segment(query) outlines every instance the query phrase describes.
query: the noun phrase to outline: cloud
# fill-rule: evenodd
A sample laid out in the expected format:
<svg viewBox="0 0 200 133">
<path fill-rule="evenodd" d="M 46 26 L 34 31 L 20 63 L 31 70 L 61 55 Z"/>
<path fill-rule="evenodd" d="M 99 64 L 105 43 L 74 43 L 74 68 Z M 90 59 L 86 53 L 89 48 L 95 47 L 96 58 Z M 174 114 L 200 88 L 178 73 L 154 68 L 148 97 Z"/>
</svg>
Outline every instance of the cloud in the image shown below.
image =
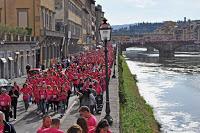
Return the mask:
<svg viewBox="0 0 200 133">
<path fill-rule="evenodd" d="M 151 6 L 155 6 L 157 4 L 155 0 L 124 0 L 130 4 L 132 4 L 137 7 L 142 8 L 150 7 Z"/>
</svg>

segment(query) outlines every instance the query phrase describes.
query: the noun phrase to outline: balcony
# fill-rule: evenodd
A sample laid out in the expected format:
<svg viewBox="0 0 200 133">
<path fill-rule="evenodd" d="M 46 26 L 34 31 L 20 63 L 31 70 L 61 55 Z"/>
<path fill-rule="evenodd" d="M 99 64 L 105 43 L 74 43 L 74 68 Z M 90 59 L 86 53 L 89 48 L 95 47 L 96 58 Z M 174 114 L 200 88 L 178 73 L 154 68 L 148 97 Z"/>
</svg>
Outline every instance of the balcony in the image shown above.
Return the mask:
<svg viewBox="0 0 200 133">
<path fill-rule="evenodd" d="M 65 37 L 65 34 L 62 32 L 49 30 L 41 30 L 41 36 L 45 36 L 58 37 Z"/>
</svg>

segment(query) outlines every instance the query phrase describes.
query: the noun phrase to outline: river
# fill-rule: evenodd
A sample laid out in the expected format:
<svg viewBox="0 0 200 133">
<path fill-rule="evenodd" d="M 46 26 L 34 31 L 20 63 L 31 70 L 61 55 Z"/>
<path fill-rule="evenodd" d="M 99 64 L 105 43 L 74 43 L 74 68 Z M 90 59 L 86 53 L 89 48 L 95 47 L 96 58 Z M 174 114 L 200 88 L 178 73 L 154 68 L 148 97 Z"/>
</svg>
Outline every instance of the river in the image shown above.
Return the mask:
<svg viewBox="0 0 200 133">
<path fill-rule="evenodd" d="M 137 75 L 138 84 L 139 92 L 144 98 L 153 108 L 155 117 L 161 125 L 162 127 L 161 129 L 163 133 L 200 133 L 200 71 L 200 53 L 177 53 L 174 59 L 169 59 L 164 61 L 160 61 L 157 53 L 151 54 L 144 53 L 145 49 L 137 48 L 130 48 L 124 53 L 126 57 L 128 65 L 132 73 L 133 74 Z"/>
</svg>

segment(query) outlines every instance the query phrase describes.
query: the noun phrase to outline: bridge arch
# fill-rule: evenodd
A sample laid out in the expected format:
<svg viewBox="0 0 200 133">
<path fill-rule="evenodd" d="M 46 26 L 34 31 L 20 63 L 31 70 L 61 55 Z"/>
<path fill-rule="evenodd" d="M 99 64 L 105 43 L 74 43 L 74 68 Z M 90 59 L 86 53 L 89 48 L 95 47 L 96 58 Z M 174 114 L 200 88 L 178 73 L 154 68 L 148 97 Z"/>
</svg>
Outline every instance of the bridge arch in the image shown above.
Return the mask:
<svg viewBox="0 0 200 133">
<path fill-rule="evenodd" d="M 200 44 L 195 44 L 195 41 L 194 40 L 191 40 L 187 41 L 152 41 L 140 42 L 136 42 L 122 43 L 120 44 L 122 52 L 123 51 L 127 50 L 126 49 L 126 48 L 131 47 L 147 47 L 145 48 L 151 47 L 158 50 L 159 52 L 159 57 L 162 58 L 173 58 L 175 54 L 175 50 L 180 47 L 182 46 L 189 45 L 198 45 Z"/>
</svg>

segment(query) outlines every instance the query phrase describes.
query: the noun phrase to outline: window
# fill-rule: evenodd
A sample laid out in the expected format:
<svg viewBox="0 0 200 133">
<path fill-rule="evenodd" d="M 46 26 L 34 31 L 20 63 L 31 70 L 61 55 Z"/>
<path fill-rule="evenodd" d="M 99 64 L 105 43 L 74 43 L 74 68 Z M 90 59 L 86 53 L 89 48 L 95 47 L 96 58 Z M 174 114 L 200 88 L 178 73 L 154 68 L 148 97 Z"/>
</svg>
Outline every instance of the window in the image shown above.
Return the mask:
<svg viewBox="0 0 200 133">
<path fill-rule="evenodd" d="M 17 9 L 17 18 L 19 28 L 20 27 L 24 27 L 22 28 L 28 27 L 28 9 Z"/>
<path fill-rule="evenodd" d="M 49 22 L 48 13 L 46 11 L 45 16 L 46 28 L 50 27 L 49 26 Z"/>
<path fill-rule="evenodd" d="M 49 29 L 52 30 L 52 17 L 50 13 L 49 18 Z"/>
<path fill-rule="evenodd" d="M 42 11 L 42 17 L 43 27 L 45 27 L 45 9 L 42 8 L 41 11 L 42 9 L 41 13 Z"/>
<path fill-rule="evenodd" d="M 57 0 L 59 1 L 55 1 L 55 9 L 57 10 L 61 10 L 63 7 L 63 1 L 61 0 Z"/>
<path fill-rule="evenodd" d="M 0 24 L 1 22 L 1 11 L 2 9 L 0 7 Z"/>
</svg>

